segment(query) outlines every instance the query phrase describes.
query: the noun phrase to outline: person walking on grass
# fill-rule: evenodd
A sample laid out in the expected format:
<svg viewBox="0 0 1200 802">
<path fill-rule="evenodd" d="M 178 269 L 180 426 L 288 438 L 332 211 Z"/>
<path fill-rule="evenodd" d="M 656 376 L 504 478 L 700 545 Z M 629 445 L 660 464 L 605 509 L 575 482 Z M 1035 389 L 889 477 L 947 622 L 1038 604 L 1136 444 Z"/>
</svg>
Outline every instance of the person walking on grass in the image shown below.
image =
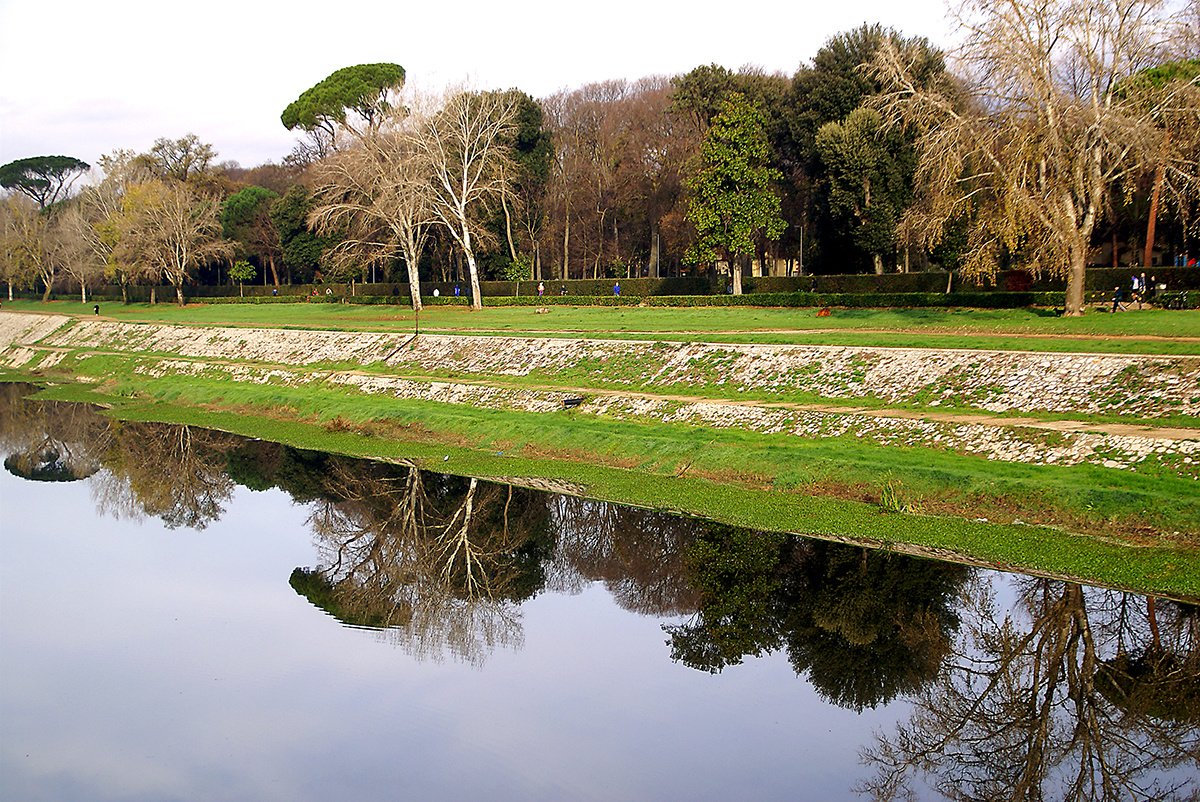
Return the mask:
<svg viewBox="0 0 1200 802">
<path fill-rule="evenodd" d="M 1123 298 L 1123 293 L 1119 285 L 1113 289 L 1114 291 L 1113 305 L 1112 312 L 1116 312 L 1120 308 L 1123 312 L 1128 310 L 1122 302 Z"/>
</svg>

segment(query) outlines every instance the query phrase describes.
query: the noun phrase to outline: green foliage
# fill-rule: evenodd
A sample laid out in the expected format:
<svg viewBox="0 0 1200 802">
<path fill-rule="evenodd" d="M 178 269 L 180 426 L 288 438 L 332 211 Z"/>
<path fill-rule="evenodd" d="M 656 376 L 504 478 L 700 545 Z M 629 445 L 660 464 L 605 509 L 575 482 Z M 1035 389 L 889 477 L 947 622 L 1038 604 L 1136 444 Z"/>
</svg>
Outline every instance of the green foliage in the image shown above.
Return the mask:
<svg viewBox="0 0 1200 802">
<path fill-rule="evenodd" d="M 895 129 L 883 130 L 879 113 L 870 108 L 859 108 L 850 113 L 843 122 L 831 122 L 822 126 L 817 135 L 816 147 L 825 176 L 820 212 L 824 219 L 825 247 L 836 245 L 843 254 L 849 246 L 868 257 L 892 256 L 897 244 L 897 224 L 912 199 L 912 183 L 916 165 L 916 151 L 902 133 Z"/>
<path fill-rule="evenodd" d="M 391 91 L 403 85 L 406 71 L 399 64 L 385 63 L 356 65 L 339 69 L 303 93 L 282 112 L 281 121 L 288 131 L 298 127 L 307 132 L 322 128 L 332 133 L 334 126 L 347 124 L 347 112 L 353 111 L 369 124 L 389 109 L 387 98 Z"/>
<path fill-rule="evenodd" d="M 779 585 L 779 568 L 788 539 L 782 534 L 760 532 L 707 523 L 687 553 L 688 584 L 701 595 L 697 622 L 665 628 L 671 636 L 672 659 L 699 670 L 716 673 L 730 665 L 740 664 L 745 656 L 758 656 L 779 647 L 779 637 L 775 598 Z"/>
<path fill-rule="evenodd" d="M 850 163 L 829 162 L 830 152 L 818 148 L 819 133 L 828 123 L 849 124 L 848 117 L 883 88 L 864 66 L 872 62 L 882 42 L 891 41 L 912 66 L 915 81 L 922 86 L 941 80 L 946 75 L 943 54 L 923 38 L 904 39 L 897 31 L 870 24 L 834 36 L 819 50 L 811 66 L 802 66 L 793 79 L 786 119 L 809 199 L 809 217 L 816 225 L 817 243 L 810 247 L 811 260 L 818 264 L 851 262 L 857 270 L 862 268 L 868 254 L 883 254 L 894 239 L 895 222 L 910 200 L 915 154 L 910 143 L 915 134 L 888 134 L 885 141 L 861 142 L 865 132 L 854 130 L 851 137 L 875 154 L 885 187 L 872 187 L 872 201 L 882 192 L 886 205 L 868 212 L 861 198 L 858 207 L 865 220 L 855 220 L 853 194 L 862 193 L 863 185 L 853 183 L 866 165 L 850 170 L 853 159 L 846 141 L 833 150 Z M 895 183 L 897 167 L 903 182 Z M 858 129 L 864 121 L 856 120 L 853 128 Z M 835 139 L 846 139 L 845 129 Z M 951 254 L 941 254 L 944 265 Z"/>
<path fill-rule="evenodd" d="M 694 194 L 689 204 L 687 217 L 696 227 L 697 237 L 686 258 L 695 263 L 713 262 L 721 255 L 731 259 L 753 253 L 757 236 L 764 235 L 769 239 L 778 238 L 786 225 L 779 215 L 780 201 L 772 185 L 780 178 L 779 172 L 770 166 L 772 152 L 766 138 L 760 113 L 739 94 L 734 94 L 722 103 L 720 112 L 714 119 L 703 144 L 700 169 L 688 183 Z"/>
<path fill-rule="evenodd" d="M 229 274 L 232 279 L 240 283 L 251 280 L 255 277 L 257 271 L 255 267 L 245 260 L 238 260 L 230 269 Z"/>
<path fill-rule="evenodd" d="M 872 62 L 881 43 L 889 38 L 900 51 L 911 54 L 916 79 L 922 84 L 935 80 L 946 71 L 943 55 L 924 38 L 905 39 L 897 32 L 875 23 L 840 33 L 829 39 L 818 52 L 811 65 L 803 65 L 793 78 L 790 123 L 793 135 L 804 153 L 812 154 L 818 130 L 826 123 L 843 120 L 869 96 L 878 93 L 882 87 L 861 66 Z"/>
<path fill-rule="evenodd" d="M 289 578 L 289 584 L 298 594 L 342 623 L 349 626 L 376 629 L 406 625 L 411 618 L 411 609 L 407 606 L 394 605 L 392 610 L 384 611 L 355 609 L 345 603 L 343 594 L 339 593 L 339 588 L 320 571 L 296 567 Z"/>
<path fill-rule="evenodd" d="M 1159 89 L 1172 83 L 1178 82 L 1187 83 L 1196 81 L 1200 76 L 1200 59 L 1191 59 L 1169 62 L 1142 70 L 1123 82 L 1117 91 L 1118 95 L 1124 97 L 1137 94 L 1148 89 Z"/>
<path fill-rule="evenodd" d="M 514 282 L 519 281 L 528 281 L 532 279 L 533 274 L 532 257 L 525 254 L 518 254 L 517 258 L 509 261 L 507 265 L 500 270 L 502 280 Z"/>
<path fill-rule="evenodd" d="M 248 238 L 246 229 L 254 226 L 261 217 L 268 214 L 272 204 L 279 196 L 271 190 L 257 186 L 250 186 L 228 197 L 223 203 L 222 220 L 224 235 L 228 238 L 243 240 Z"/>
<path fill-rule="evenodd" d="M 87 163 L 72 157 L 58 155 L 33 157 L 15 160 L 0 167 L 0 186 L 21 192 L 35 201 L 43 208 L 65 199 L 73 180 L 91 167 Z"/>
<path fill-rule="evenodd" d="M 307 226 L 307 217 L 312 207 L 311 192 L 301 184 L 294 184 L 285 195 L 272 203 L 268 213 L 277 230 L 284 265 L 294 271 L 301 283 L 310 283 L 321 264 L 324 251 L 330 246 L 330 239 L 313 234 Z"/>
<path fill-rule="evenodd" d="M 715 673 L 746 658 L 786 647 L 796 674 L 808 673 L 816 689 L 831 702 L 858 711 L 886 703 L 901 693 L 912 693 L 934 679 L 958 620 L 953 610 L 954 593 L 968 575 L 968 568 L 838 544 L 800 540 L 782 535 L 706 524 L 687 554 L 688 584 L 701 595 L 696 621 L 665 628 L 671 637 L 672 658 L 697 669 Z"/>
<path fill-rule="evenodd" d="M 738 90 L 737 78 L 726 68 L 714 63 L 697 67 L 685 75 L 672 77 L 671 82 L 673 88 L 670 109 L 675 114 L 689 117 L 699 131 L 705 131 L 720 112 L 722 105 L 731 93 Z"/>
</svg>

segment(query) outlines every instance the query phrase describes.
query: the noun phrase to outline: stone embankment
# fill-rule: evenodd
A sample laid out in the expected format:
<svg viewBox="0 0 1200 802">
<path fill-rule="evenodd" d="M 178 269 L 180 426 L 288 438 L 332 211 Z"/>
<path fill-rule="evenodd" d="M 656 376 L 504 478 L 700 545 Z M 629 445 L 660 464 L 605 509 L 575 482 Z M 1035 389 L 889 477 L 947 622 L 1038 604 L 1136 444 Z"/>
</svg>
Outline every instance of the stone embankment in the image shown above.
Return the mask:
<svg viewBox="0 0 1200 802">
<path fill-rule="evenodd" d="M 852 436 L 880 444 L 948 449 L 1008 461 L 1066 464 L 1091 463 L 1136 471 L 1148 462 L 1193 478 L 1200 474 L 1200 430 L 1155 428 L 1154 420 L 1172 414 L 1200 417 L 1200 358 L 1126 355 L 791 345 L 724 344 L 255 329 L 153 325 L 2 312 L 0 316 L 0 367 L 72 372 L 71 362 L 89 353 L 118 353 L 137 357 L 137 370 L 148 377 L 207 376 L 259 383 L 337 387 L 401 398 L 536 412 L 559 410 L 565 397 L 584 396 L 577 412 L 631 420 L 654 420 L 804 437 Z M 1103 424 L 1061 418 L 1096 414 L 1115 415 L 1129 423 Z M 854 400 L 869 401 L 873 409 L 852 407 Z M 905 407 L 879 410 L 879 402 Z"/>
</svg>

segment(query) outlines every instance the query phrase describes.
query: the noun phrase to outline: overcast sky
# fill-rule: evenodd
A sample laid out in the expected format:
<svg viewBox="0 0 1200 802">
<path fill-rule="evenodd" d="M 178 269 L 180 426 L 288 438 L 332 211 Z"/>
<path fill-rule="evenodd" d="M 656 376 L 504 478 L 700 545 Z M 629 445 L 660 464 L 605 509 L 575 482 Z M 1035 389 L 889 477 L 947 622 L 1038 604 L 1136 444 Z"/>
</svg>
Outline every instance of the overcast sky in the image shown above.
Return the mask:
<svg viewBox="0 0 1200 802">
<path fill-rule="evenodd" d="M 359 63 L 394 62 L 405 67 L 410 82 L 431 89 L 467 81 L 481 89 L 519 88 L 536 98 L 596 81 L 683 73 L 701 64 L 716 63 L 733 70 L 749 63 L 790 75 L 831 36 L 866 23 L 879 23 L 942 45 L 950 40 L 944 0 L 745 0 L 723 3 L 616 0 L 593 4 L 532 0 L 522 3 L 469 0 L 421 3 L 381 0 L 295 0 L 289 3 L 254 0 L 211 0 L 201 3 L 166 3 L 156 0 L 0 0 L 0 164 L 28 156 L 64 154 L 90 162 L 120 147 L 146 152 L 158 137 L 179 138 L 190 132 L 215 146 L 219 160 L 234 160 L 247 167 L 284 158 L 297 139 L 279 123 L 281 111 L 302 92 L 339 68 Z"/>
</svg>

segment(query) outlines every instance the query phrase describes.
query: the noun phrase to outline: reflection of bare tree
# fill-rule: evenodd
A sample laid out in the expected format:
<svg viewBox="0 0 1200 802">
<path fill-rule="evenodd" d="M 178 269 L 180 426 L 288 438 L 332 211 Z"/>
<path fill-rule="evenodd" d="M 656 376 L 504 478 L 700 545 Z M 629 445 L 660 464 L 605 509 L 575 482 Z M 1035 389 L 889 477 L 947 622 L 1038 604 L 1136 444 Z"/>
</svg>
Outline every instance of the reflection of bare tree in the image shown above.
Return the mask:
<svg viewBox="0 0 1200 802">
<path fill-rule="evenodd" d="M 917 695 L 914 716 L 891 736 L 881 735 L 864 756 L 877 774 L 860 789 L 878 800 L 907 796 L 912 775 L 918 773 L 949 800 L 1062 798 L 1072 800 L 1178 799 L 1197 792 L 1196 769 L 1200 762 L 1200 713 L 1193 694 L 1200 671 L 1193 618 L 1177 607 L 1168 620 L 1126 593 L 1086 590 L 1075 584 L 1028 579 L 1022 592 L 1022 607 L 1029 619 L 1025 624 L 997 614 L 993 591 L 979 582 L 964 593 L 965 635 L 956 646 L 957 666 Z M 1174 693 L 1169 715 L 1148 701 L 1162 697 L 1163 684 L 1131 682 L 1127 668 L 1149 654 L 1172 654 L 1169 679 Z M 1170 650 L 1161 634 L 1165 623 L 1171 631 Z"/>
<path fill-rule="evenodd" d="M 552 511 L 558 533 L 553 586 L 564 591 L 578 590 L 584 581 L 602 581 L 618 603 L 627 610 L 648 615 L 677 615 L 695 611 L 699 594 L 688 585 L 683 572 L 685 552 L 696 536 L 697 526 L 695 520 L 662 512 L 625 507 L 568 496 L 556 496 L 552 503 Z"/>
<path fill-rule="evenodd" d="M 350 623 L 389 627 L 387 637 L 419 658 L 440 658 L 445 651 L 466 662 L 480 665 L 495 646 L 519 647 L 523 640 L 517 603 L 539 591 L 544 583 L 542 568 L 547 516 L 542 494 L 477 480 L 423 473 L 414 465 L 403 468 L 357 460 L 333 460 L 327 467 L 326 498 L 317 502 L 309 519 L 321 550 L 321 575 L 328 584 L 339 617 Z"/>
<path fill-rule="evenodd" d="M 7 451 L 6 466 L 16 474 L 34 479 L 65 480 L 89 477 L 91 491 L 101 512 L 138 519 L 145 515 L 161 517 L 170 527 L 187 526 L 200 529 L 223 514 L 222 504 L 230 495 L 233 484 L 227 475 L 225 454 L 242 440 L 231 435 L 192 427 L 152 423 L 119 422 L 98 413 L 97 408 L 85 404 L 32 400 L 24 397 L 36 389 L 30 385 L 0 384 L 0 447 Z"/>
<path fill-rule="evenodd" d="M 101 460 L 108 473 L 97 475 L 93 491 L 100 512 L 137 519 L 144 515 L 159 517 L 171 528 L 183 526 L 201 530 L 223 513 L 222 504 L 231 496 L 233 484 L 226 471 L 226 453 L 240 442 L 240 438 L 220 432 L 179 425 L 119 422 L 113 424 L 109 447 Z"/>
<path fill-rule="evenodd" d="M 28 384 L 0 383 L 0 446 L 5 452 L 4 466 L 13 474 L 29 479 L 43 481 L 72 481 L 93 475 L 99 468 L 99 457 L 107 447 L 107 436 L 111 421 L 89 405 L 27 399 L 37 388 Z"/>
</svg>

